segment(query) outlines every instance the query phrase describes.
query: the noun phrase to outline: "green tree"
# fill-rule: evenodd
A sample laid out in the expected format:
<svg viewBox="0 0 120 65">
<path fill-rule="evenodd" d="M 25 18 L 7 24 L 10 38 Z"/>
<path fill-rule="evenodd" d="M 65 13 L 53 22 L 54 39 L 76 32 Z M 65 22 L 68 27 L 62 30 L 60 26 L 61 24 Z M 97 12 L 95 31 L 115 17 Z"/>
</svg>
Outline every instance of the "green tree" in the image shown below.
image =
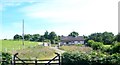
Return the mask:
<svg viewBox="0 0 120 65">
<path fill-rule="evenodd" d="M 105 32 L 101 33 L 94 33 L 88 36 L 87 42 L 89 40 L 94 40 L 96 42 L 101 42 L 105 44 L 112 44 L 114 40 L 114 34 L 110 32 Z"/>
<path fill-rule="evenodd" d="M 103 43 L 106 44 L 112 44 L 114 39 L 114 34 L 111 32 L 105 32 L 101 35 L 103 35 Z"/>
<path fill-rule="evenodd" d="M 44 38 L 47 39 L 49 39 L 49 32 L 47 30 L 44 34 Z"/>
<path fill-rule="evenodd" d="M 17 34 L 12 38 L 15 40 L 21 40 L 22 38 L 22 36 Z"/>
<path fill-rule="evenodd" d="M 25 40 L 31 40 L 29 39 L 33 36 L 29 34 L 25 34 L 24 37 Z"/>
<path fill-rule="evenodd" d="M 44 42 L 45 41 L 45 37 L 44 36 L 40 36 L 39 41 L 40 42 Z"/>
<path fill-rule="evenodd" d="M 57 37 L 56 33 L 53 31 L 49 34 L 49 38 L 52 44 L 56 43 L 55 42 L 55 40 Z"/>
<path fill-rule="evenodd" d="M 74 31 L 72 32 L 67 36 L 71 36 L 76 37 L 80 34 L 79 33 Z"/>
<path fill-rule="evenodd" d="M 87 40 L 93 40 L 97 42 L 103 42 L 102 39 L 102 33 L 94 33 L 90 35 L 89 34 L 89 39 Z"/>
<path fill-rule="evenodd" d="M 32 41 L 39 41 L 40 35 L 41 34 L 33 34 L 31 39 L 29 40 Z"/>
</svg>

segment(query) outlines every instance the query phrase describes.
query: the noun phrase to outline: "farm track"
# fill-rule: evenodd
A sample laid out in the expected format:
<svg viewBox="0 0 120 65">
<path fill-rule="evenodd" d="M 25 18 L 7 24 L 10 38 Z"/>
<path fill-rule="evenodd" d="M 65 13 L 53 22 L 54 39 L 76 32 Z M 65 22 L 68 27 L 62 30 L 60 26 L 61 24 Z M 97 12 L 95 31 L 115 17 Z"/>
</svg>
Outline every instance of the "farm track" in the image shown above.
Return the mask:
<svg viewBox="0 0 120 65">
<path fill-rule="evenodd" d="M 57 49 L 59 48 L 56 46 L 54 47 L 50 47 L 50 48 L 55 50 L 55 52 L 61 54 L 65 52 L 64 50 Z"/>
</svg>

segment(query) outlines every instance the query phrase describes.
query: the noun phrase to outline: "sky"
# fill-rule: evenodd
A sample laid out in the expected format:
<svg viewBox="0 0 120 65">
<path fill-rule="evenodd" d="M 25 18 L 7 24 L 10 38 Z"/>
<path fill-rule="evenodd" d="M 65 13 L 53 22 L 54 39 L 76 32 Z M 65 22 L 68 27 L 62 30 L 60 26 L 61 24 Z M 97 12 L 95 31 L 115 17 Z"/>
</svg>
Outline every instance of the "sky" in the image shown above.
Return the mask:
<svg viewBox="0 0 120 65">
<path fill-rule="evenodd" d="M 57 35 L 67 35 L 71 32 L 74 31 L 78 32 L 80 36 L 85 35 L 89 35 L 93 33 L 101 32 L 105 32 L 105 31 L 114 33 L 116 35 L 118 32 L 118 1 L 120 1 L 120 0 L 2 0 L 0 3 L 0 31 L 1 29 L 0 35 L 1 33 L 0 39 L 12 39 L 15 34 L 19 34 L 22 35 L 22 22 L 24 18 L 25 34 L 38 34 L 43 35 L 45 31 L 52 32 L 50 31 L 55 31 Z"/>
</svg>

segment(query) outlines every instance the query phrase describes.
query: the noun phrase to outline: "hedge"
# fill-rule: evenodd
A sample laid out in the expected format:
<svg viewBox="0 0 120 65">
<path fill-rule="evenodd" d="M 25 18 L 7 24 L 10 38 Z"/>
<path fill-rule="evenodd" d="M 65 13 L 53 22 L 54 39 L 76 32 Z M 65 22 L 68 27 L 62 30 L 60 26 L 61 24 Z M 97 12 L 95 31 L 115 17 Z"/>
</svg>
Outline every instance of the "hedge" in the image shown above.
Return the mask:
<svg viewBox="0 0 120 65">
<path fill-rule="evenodd" d="M 7 62 L 1 62 L 0 64 L 2 65 L 6 65 L 10 64 L 10 62 L 12 58 L 11 54 L 3 52 L 2 53 L 2 60 Z"/>
<path fill-rule="evenodd" d="M 120 54 L 118 53 L 110 55 L 107 55 L 100 52 L 94 52 L 88 53 L 74 52 L 66 52 L 62 54 L 62 65 L 120 65 L 120 61 L 119 63 L 120 59 Z"/>
</svg>

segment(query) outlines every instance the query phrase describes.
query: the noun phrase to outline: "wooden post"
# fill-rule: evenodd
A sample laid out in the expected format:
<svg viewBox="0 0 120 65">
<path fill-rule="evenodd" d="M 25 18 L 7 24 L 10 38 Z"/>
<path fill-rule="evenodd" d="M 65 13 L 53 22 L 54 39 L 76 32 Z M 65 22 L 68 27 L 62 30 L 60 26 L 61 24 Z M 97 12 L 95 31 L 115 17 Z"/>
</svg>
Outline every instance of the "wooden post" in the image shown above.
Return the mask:
<svg viewBox="0 0 120 65">
<path fill-rule="evenodd" d="M 15 56 L 14 54 L 13 61 L 13 65 L 15 65 Z"/>
<path fill-rule="evenodd" d="M 15 59 L 18 54 L 19 53 L 16 53 L 13 58 L 13 65 L 16 65 Z"/>
<path fill-rule="evenodd" d="M 63 65 L 63 57 L 61 55 L 61 65 Z"/>
<path fill-rule="evenodd" d="M 59 65 L 61 65 L 61 61 L 60 63 L 61 57 L 60 59 L 60 54 L 58 54 L 59 60 Z"/>
<path fill-rule="evenodd" d="M 54 53 L 58 55 L 57 56 L 59 60 L 58 59 L 59 65 L 61 65 L 60 59 L 61 61 L 60 54 L 58 53 Z"/>
<path fill-rule="evenodd" d="M 37 65 L 37 60 L 35 60 L 35 65 Z"/>
</svg>

